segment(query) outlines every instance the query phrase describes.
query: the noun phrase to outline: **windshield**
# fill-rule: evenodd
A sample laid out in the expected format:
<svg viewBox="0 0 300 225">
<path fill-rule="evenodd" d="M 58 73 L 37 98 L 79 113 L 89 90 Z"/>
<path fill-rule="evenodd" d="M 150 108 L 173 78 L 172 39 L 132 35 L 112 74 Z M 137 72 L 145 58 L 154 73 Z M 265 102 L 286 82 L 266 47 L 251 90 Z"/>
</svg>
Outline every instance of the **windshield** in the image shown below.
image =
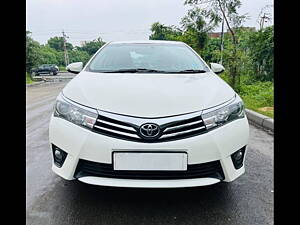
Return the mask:
<svg viewBox="0 0 300 225">
<path fill-rule="evenodd" d="M 138 43 L 132 44 L 127 43 L 125 44 L 110 44 L 104 47 L 94 58 L 87 67 L 86 71 L 97 72 L 149 72 L 153 73 L 158 72 L 208 72 L 209 70 L 205 64 L 202 61 L 193 51 L 183 44 L 158 44 L 160 43 L 142 44 Z"/>
</svg>

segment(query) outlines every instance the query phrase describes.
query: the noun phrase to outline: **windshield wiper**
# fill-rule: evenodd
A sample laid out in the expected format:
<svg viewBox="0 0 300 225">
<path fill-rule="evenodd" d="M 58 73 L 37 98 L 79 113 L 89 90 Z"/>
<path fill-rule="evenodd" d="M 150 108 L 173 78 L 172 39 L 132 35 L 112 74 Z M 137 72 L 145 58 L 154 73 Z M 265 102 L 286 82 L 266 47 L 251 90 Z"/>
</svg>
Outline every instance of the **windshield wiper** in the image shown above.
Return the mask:
<svg viewBox="0 0 300 225">
<path fill-rule="evenodd" d="M 177 73 L 205 73 L 209 71 L 204 70 L 200 70 L 186 69 L 188 70 L 184 70 L 176 72 Z"/>
<path fill-rule="evenodd" d="M 106 70 L 98 71 L 96 72 L 111 73 L 205 73 L 209 71 L 203 70 L 195 70 L 191 69 L 179 71 L 167 71 L 151 69 L 141 68 L 132 68 L 127 69 L 111 70 Z"/>
<path fill-rule="evenodd" d="M 167 71 L 163 71 L 151 69 L 140 68 L 137 68 L 133 69 L 126 69 L 112 70 L 102 71 L 100 72 L 107 73 L 137 73 L 141 72 L 150 73 L 167 73 Z"/>
</svg>

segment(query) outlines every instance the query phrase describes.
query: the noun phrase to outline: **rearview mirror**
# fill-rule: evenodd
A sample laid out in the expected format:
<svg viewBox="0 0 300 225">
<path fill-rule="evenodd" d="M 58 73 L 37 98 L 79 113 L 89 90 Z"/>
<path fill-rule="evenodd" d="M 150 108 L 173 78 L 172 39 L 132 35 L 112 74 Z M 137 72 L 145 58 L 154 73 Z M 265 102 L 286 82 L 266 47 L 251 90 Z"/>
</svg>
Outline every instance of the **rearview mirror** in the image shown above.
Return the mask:
<svg viewBox="0 0 300 225">
<path fill-rule="evenodd" d="M 66 68 L 68 72 L 74 73 L 76 74 L 80 73 L 83 68 L 83 63 L 81 62 L 77 62 L 69 64 Z"/>
<path fill-rule="evenodd" d="M 215 63 L 210 63 L 211 67 L 211 69 L 214 73 L 219 74 L 225 71 L 225 69 L 221 64 Z"/>
</svg>

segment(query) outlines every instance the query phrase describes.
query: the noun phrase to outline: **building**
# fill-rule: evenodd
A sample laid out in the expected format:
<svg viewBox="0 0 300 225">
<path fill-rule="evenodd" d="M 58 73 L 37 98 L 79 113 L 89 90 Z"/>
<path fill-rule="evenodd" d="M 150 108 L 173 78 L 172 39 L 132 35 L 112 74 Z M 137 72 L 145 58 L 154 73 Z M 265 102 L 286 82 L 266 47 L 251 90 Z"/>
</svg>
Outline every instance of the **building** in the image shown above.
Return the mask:
<svg viewBox="0 0 300 225">
<path fill-rule="evenodd" d="M 207 34 L 209 35 L 208 36 L 211 38 L 220 38 L 221 36 L 221 32 L 211 32 Z M 239 27 L 238 29 L 242 30 L 255 32 L 256 30 L 256 28 L 254 27 Z M 226 33 L 225 31 L 224 34 L 224 35 L 229 34 L 230 34 L 230 32 L 228 28 Z M 237 28 L 232 28 L 234 32 Z"/>
<path fill-rule="evenodd" d="M 211 38 L 217 38 L 221 37 L 221 32 L 210 32 L 212 33 L 208 33 L 208 36 Z"/>
</svg>

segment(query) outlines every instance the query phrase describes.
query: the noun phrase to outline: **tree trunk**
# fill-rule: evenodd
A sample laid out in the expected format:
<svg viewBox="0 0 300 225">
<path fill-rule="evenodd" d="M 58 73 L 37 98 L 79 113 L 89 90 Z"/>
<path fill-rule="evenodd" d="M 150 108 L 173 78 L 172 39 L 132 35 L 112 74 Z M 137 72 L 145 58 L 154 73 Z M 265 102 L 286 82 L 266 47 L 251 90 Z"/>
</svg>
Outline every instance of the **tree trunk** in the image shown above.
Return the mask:
<svg viewBox="0 0 300 225">
<path fill-rule="evenodd" d="M 220 1 L 221 0 L 217 0 L 224 19 L 226 23 L 227 27 L 229 30 L 231 34 L 233 44 L 234 48 L 233 51 L 233 55 L 232 59 L 233 65 L 230 71 L 232 71 L 231 72 L 230 76 L 232 77 L 231 82 L 232 80 L 232 84 L 231 84 L 233 89 L 237 90 L 239 89 L 240 81 L 239 75 L 237 72 L 237 47 L 238 43 L 234 32 L 230 26 L 230 25 L 226 16 L 223 7 L 222 9 L 222 5 Z M 238 82 L 238 88 L 237 86 L 236 81 L 236 77 Z"/>
</svg>

